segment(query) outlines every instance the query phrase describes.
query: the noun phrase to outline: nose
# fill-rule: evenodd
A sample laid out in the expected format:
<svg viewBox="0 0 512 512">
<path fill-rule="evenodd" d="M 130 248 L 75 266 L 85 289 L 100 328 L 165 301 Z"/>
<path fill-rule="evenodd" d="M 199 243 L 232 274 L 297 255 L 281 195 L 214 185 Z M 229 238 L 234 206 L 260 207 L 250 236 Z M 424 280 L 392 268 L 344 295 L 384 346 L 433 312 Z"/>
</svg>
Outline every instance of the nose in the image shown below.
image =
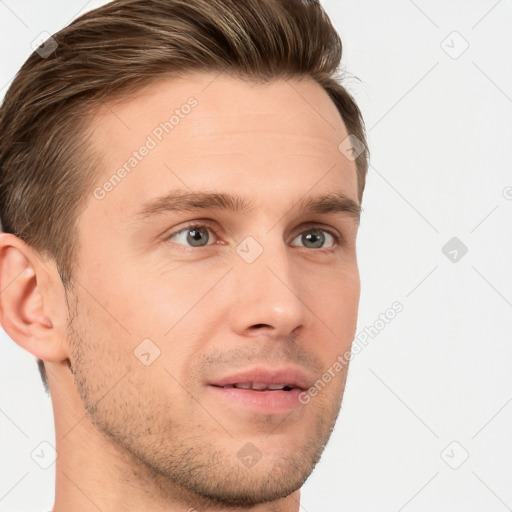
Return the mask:
<svg viewBox="0 0 512 512">
<path fill-rule="evenodd" d="M 307 305 L 308 299 L 306 295 L 308 281 L 294 262 L 291 252 L 293 250 L 281 241 L 272 243 L 267 239 L 268 244 L 255 249 L 254 242 L 250 250 L 258 250 L 262 253 L 253 261 L 244 257 L 243 251 L 238 253 L 233 271 L 234 287 L 230 311 L 230 320 L 233 330 L 238 334 L 244 336 L 259 336 L 263 334 L 273 338 L 283 338 L 291 335 L 309 323 L 311 314 Z"/>
</svg>

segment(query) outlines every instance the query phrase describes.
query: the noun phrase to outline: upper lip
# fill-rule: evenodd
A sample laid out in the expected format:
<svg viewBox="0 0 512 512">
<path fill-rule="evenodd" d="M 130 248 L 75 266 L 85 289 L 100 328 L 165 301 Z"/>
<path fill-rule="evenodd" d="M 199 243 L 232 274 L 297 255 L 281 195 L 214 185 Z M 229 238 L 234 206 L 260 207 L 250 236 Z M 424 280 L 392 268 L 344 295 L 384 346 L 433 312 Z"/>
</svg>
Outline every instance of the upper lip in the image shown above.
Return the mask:
<svg viewBox="0 0 512 512">
<path fill-rule="evenodd" d="M 272 368 L 260 366 L 218 378 L 208 384 L 218 386 L 224 386 L 239 383 L 248 383 L 281 384 L 287 386 L 299 388 L 305 390 L 311 386 L 309 384 L 310 380 L 305 373 L 297 368 L 289 367 Z"/>
</svg>

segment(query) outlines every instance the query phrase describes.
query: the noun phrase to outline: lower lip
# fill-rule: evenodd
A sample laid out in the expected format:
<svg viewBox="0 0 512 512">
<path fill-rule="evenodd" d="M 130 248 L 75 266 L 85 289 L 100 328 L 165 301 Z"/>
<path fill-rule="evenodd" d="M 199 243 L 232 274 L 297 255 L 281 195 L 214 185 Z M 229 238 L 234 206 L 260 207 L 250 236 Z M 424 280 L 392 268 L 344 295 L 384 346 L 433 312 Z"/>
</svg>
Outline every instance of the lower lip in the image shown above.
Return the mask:
<svg viewBox="0 0 512 512">
<path fill-rule="evenodd" d="M 295 388 L 289 391 L 277 390 L 261 390 L 263 391 L 237 388 L 226 388 L 210 385 L 209 387 L 216 395 L 227 403 L 234 403 L 238 405 L 257 412 L 265 414 L 279 414 L 288 413 L 302 405 L 298 397 L 303 390 Z"/>
</svg>

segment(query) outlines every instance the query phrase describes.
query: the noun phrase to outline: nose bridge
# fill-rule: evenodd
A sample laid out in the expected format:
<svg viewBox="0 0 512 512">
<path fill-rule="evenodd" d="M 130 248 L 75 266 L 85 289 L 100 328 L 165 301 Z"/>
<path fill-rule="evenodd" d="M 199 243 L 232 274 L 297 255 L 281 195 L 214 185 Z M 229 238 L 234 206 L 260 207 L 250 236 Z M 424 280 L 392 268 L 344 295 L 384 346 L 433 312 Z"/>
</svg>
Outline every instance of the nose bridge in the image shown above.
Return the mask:
<svg viewBox="0 0 512 512">
<path fill-rule="evenodd" d="M 307 309 L 300 297 L 301 292 L 298 280 L 298 270 L 294 265 L 289 248 L 276 229 L 269 232 L 247 237 L 237 246 L 236 250 L 238 259 L 235 266 L 237 285 L 236 302 L 234 308 L 233 321 L 237 330 L 242 331 L 253 328 L 257 325 L 271 327 L 276 335 L 285 336 L 298 327 L 306 322 Z"/>
</svg>

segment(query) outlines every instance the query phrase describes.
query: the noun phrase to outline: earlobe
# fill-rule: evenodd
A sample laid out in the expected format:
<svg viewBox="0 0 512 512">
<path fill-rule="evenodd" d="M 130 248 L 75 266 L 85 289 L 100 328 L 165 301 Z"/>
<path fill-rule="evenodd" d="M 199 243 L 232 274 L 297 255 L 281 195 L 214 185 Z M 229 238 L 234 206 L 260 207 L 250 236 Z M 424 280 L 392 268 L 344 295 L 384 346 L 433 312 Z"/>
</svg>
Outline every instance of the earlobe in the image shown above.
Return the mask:
<svg viewBox="0 0 512 512">
<path fill-rule="evenodd" d="M 45 312 L 44 299 L 38 277 L 38 270 L 34 265 L 36 259 L 31 248 L 14 235 L 2 233 L 0 237 L 0 318 L 2 326 L 8 335 L 20 346 L 38 358 L 47 361 L 58 361 L 67 357 L 62 351 L 62 347 L 52 321 Z"/>
</svg>

